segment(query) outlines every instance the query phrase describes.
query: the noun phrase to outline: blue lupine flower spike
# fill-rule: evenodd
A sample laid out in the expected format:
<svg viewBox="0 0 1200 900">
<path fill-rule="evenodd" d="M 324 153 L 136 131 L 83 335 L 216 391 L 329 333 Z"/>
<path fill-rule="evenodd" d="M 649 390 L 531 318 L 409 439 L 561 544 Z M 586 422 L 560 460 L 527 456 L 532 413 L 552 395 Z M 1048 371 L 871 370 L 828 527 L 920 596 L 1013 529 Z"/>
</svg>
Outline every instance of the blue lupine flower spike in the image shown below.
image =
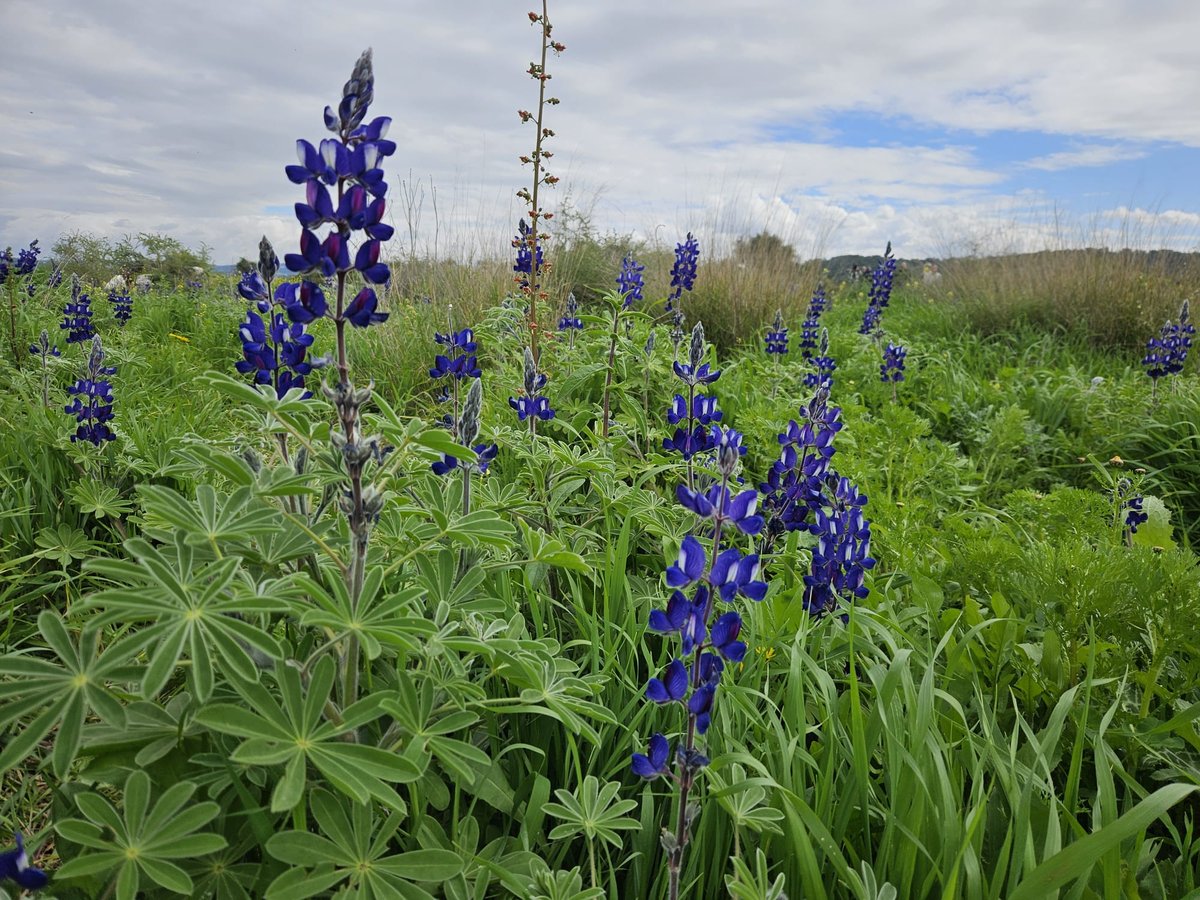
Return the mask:
<svg viewBox="0 0 1200 900">
<path fill-rule="evenodd" d="M 675 251 L 675 260 L 671 272 L 671 290 L 668 295 L 665 308 L 667 312 L 675 313 L 684 291 L 692 291 L 697 274 L 699 251 L 699 245 L 692 233 L 688 232 L 684 243 L 677 244 Z"/>
<path fill-rule="evenodd" d="M 75 434 L 71 436 L 71 442 L 87 441 L 97 446 L 116 437 L 108 424 L 113 418 L 113 396 L 111 384 L 105 377 L 116 372 L 116 368 L 103 366 L 104 354 L 99 335 L 93 337 L 86 374 L 67 390 L 75 398 L 64 408 L 66 412 L 75 416 L 78 424 Z"/>
<path fill-rule="evenodd" d="M 897 263 L 892 252 L 892 243 L 888 242 L 883 259 L 872 272 L 872 282 L 868 297 L 868 306 L 859 333 L 865 335 L 879 335 L 881 331 L 880 321 L 884 311 L 889 305 Z"/>
<path fill-rule="evenodd" d="M 627 255 L 622 261 L 622 266 L 617 279 L 618 291 L 622 299 L 622 309 L 628 309 L 636 302 L 642 301 L 644 289 L 644 279 L 643 274 L 645 266 L 637 263 L 631 255 Z"/>
<path fill-rule="evenodd" d="M 788 329 L 784 326 L 782 310 L 777 310 L 773 325 L 765 334 L 766 353 L 775 355 L 777 359 L 788 352 Z"/>
</svg>

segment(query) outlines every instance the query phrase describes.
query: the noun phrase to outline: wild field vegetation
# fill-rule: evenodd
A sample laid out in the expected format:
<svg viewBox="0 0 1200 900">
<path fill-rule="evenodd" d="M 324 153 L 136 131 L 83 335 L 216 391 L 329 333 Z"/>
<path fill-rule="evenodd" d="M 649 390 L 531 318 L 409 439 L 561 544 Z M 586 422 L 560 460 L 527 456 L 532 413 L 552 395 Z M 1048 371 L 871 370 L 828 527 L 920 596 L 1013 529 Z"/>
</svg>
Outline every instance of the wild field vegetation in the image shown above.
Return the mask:
<svg viewBox="0 0 1200 900">
<path fill-rule="evenodd" d="M 886 253 L 869 283 L 823 284 L 820 265 L 773 259 L 752 273 L 681 235 L 675 255 L 584 236 L 559 248 L 535 191 L 511 260 L 493 266 L 379 262 L 378 247 L 390 237 L 369 157 L 397 151 L 367 112 L 373 83 L 366 55 L 326 122 L 343 151 L 304 153 L 288 174 L 306 193 L 297 214 L 307 234 L 283 271 L 269 243 L 245 277 L 104 298 L 101 287 L 13 259 L 7 269 L 0 447 L 0 821 L 30 852 L 0 856 L 0 893 L 39 885 L 56 897 L 738 898 L 898 898 L 1191 897 L 1200 887 L 1200 847 L 1194 829 L 1200 756 L 1200 573 L 1193 547 L 1200 538 L 1200 387 L 1177 297 L 1141 331 L 1149 351 L 1128 348 L 1127 330 L 1143 323 L 1136 286 L 1097 279 L 1063 327 L 1035 315 L 1037 290 L 980 307 L 957 282 L 954 298 L 902 281 Z M 1120 329 L 1090 328 L 1092 310 L 1109 308 Z M 533 18 L 553 53 L 548 20 Z"/>
</svg>

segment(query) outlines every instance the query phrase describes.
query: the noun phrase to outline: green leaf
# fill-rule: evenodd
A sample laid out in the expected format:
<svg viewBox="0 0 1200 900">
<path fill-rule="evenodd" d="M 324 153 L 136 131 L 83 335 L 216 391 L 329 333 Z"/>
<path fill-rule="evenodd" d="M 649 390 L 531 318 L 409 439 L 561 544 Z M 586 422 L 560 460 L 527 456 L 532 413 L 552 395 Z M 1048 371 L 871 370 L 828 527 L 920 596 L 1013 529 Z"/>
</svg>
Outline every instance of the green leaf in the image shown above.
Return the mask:
<svg viewBox="0 0 1200 900">
<path fill-rule="evenodd" d="M 1008 896 L 1010 900 L 1041 900 L 1069 882 L 1087 875 L 1108 851 L 1141 833 L 1177 803 L 1200 789 L 1195 785 L 1173 784 L 1160 788 L 1108 825 L 1071 843 L 1029 872 Z"/>
</svg>

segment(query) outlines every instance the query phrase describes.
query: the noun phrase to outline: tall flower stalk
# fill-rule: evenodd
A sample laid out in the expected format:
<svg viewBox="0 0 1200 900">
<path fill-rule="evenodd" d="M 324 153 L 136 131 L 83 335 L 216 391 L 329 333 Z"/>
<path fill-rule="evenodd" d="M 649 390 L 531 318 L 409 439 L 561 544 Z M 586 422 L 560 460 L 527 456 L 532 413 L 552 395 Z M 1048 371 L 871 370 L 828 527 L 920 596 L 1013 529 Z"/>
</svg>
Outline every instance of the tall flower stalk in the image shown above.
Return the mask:
<svg viewBox="0 0 1200 900">
<path fill-rule="evenodd" d="M 530 62 L 527 71 L 529 77 L 538 82 L 538 97 L 535 114 L 525 110 L 517 111 L 522 123 L 533 123 L 536 131 L 532 152 L 519 157 L 522 165 L 532 165 L 531 186 L 518 191 L 516 195 L 526 203 L 529 226 L 521 231 L 527 250 L 530 266 L 527 278 L 517 278 L 527 302 L 527 320 L 531 351 L 536 362 L 539 358 L 538 333 L 538 311 L 540 302 L 549 298 L 543 287 L 542 276 L 550 270 L 542 248 L 549 237 L 540 227 L 554 216 L 542 209 L 539 194 L 543 185 L 552 186 L 560 180 L 546 169 L 545 162 L 554 154 L 544 148 L 545 141 L 553 137 L 555 133 L 545 125 L 546 108 L 560 102 L 557 97 L 547 95 L 547 83 L 552 77 L 547 68 L 548 54 L 560 55 L 567 48 L 552 38 L 553 27 L 548 16 L 548 0 L 542 0 L 541 14 L 534 11 L 528 13 L 529 22 L 540 29 L 541 35 L 539 60 Z"/>
<path fill-rule="evenodd" d="M 336 409 L 339 427 L 330 437 L 345 466 L 348 487 L 339 504 L 348 522 L 352 551 L 346 577 L 352 615 L 357 613 L 363 586 L 370 533 L 382 510 L 383 494 L 372 485 L 364 484 L 364 470 L 369 461 L 381 459 L 378 439 L 365 437 L 361 430 L 361 409 L 370 399 L 372 387 L 356 388 L 350 380 L 346 326 L 365 328 L 385 321 L 389 314 L 378 311 L 378 298 L 373 286 L 388 284 L 391 271 L 381 259 L 383 243 L 391 238 L 394 230 L 384 222 L 386 185 L 382 163 L 396 151 L 396 144 L 385 137 L 391 120 L 382 116 L 363 123 L 373 98 L 372 51 L 363 52 L 344 86 L 338 108 L 325 107 L 324 125 L 335 137 L 321 141 L 319 149 L 304 139 L 297 142 L 299 164 L 285 167 L 290 181 L 305 187 L 305 203 L 296 203 L 295 214 L 302 228 L 299 253 L 285 255 L 287 267 L 308 276 L 303 282 L 279 285 L 274 298 L 283 304 L 292 322 L 303 325 L 322 317 L 332 318 L 336 337 L 336 384 L 322 388 Z M 348 637 L 342 661 L 344 705 L 357 700 L 360 653 L 356 635 Z M 334 304 L 331 310 L 318 279 L 333 278 Z M 353 277 L 364 286 L 349 298 Z M 314 230 L 327 225 L 331 228 L 323 241 Z M 357 236 L 362 240 L 351 258 L 351 241 Z"/>
<path fill-rule="evenodd" d="M 718 481 L 704 492 L 680 484 L 677 489 L 677 500 L 700 519 L 698 531 L 712 534 L 708 551 L 693 532 L 683 539 L 677 561 L 666 570 L 666 584 L 674 590 L 665 611 L 655 610 L 649 618 L 649 628 L 659 634 L 679 636 L 679 650 L 660 677 L 650 678 L 645 691 L 647 699 L 662 707 L 681 707 L 685 717 L 684 735 L 676 747 L 674 772 L 671 768 L 669 742 L 661 732 L 651 736 L 647 754 L 634 753 L 630 764 L 634 773 L 648 780 L 667 775 L 676 783 L 678 794 L 674 831 L 664 831 L 662 842 L 667 858 L 670 900 L 679 897 L 680 875 L 693 821 L 698 811 L 690 799 L 699 772 L 708 764 L 708 756 L 697 744 L 710 728 L 717 690 L 727 664 L 743 660 L 747 645 L 739 639 L 743 623 L 737 611 L 727 611 L 713 619 L 715 599 L 728 603 L 742 596 L 758 602 L 766 596 L 767 584 L 759 579 L 759 557 L 753 553 L 744 555 L 735 545 L 736 535 L 754 536 L 763 528 L 763 519 L 756 514 L 757 492 L 752 489 L 735 494 L 730 490 L 743 450 L 739 432 L 713 425 L 711 439 L 716 452 Z"/>
<path fill-rule="evenodd" d="M 643 300 L 644 282 L 644 265 L 639 265 L 632 256 L 628 255 L 623 259 L 621 269 L 617 279 L 617 290 L 616 301 L 613 305 L 613 318 L 603 399 L 602 420 L 602 437 L 608 439 L 610 427 L 610 396 L 615 366 L 620 314 L 631 307 L 634 303 Z"/>
<path fill-rule="evenodd" d="M 50 408 L 49 389 L 49 358 L 54 357 L 60 357 L 61 353 L 56 345 L 52 344 L 47 331 L 43 328 L 38 342 L 29 347 L 30 354 L 40 358 L 42 373 L 42 390 L 43 406 Z"/>
</svg>

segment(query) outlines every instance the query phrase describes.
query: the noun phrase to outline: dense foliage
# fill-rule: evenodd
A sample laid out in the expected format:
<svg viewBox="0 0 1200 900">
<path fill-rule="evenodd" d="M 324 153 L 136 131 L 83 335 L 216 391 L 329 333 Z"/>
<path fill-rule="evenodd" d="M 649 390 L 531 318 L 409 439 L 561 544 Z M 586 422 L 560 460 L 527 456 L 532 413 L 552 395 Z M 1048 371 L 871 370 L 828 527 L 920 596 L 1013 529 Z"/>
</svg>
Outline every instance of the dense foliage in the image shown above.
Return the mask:
<svg viewBox="0 0 1200 900">
<path fill-rule="evenodd" d="M 191 292 L 154 289 L 132 305 L 87 303 L 97 283 L 56 284 L 35 267 L 7 285 L 14 352 L 3 361 L 0 445 L 0 820 L 24 842 L 0 857 L 0 878 L 62 896 L 577 898 L 632 897 L 913 897 L 1183 897 L 1200 886 L 1194 822 L 1200 745 L 1200 570 L 1193 550 L 1200 514 L 1199 382 L 1177 326 L 1170 373 L 1148 380 L 1138 359 L 1019 326 L 981 338 L 963 306 L 894 285 L 889 252 L 868 284 L 827 286 L 790 304 L 806 314 L 730 318 L 730 352 L 709 345 L 692 290 L 704 287 L 703 247 L 690 235 L 678 245 L 670 287 L 658 295 L 631 254 L 578 302 L 563 295 L 535 353 L 527 337 L 530 314 L 557 295 L 537 277 L 543 245 L 520 232 L 516 275 L 536 284 L 468 321 L 445 299 L 408 298 L 388 287 L 381 161 L 394 152 L 383 120 L 365 118 L 374 85 L 366 53 L 325 121 L 334 138 L 300 147 L 298 252 L 285 258 L 309 280 L 282 277 L 270 243 L 240 280 Z"/>
</svg>

